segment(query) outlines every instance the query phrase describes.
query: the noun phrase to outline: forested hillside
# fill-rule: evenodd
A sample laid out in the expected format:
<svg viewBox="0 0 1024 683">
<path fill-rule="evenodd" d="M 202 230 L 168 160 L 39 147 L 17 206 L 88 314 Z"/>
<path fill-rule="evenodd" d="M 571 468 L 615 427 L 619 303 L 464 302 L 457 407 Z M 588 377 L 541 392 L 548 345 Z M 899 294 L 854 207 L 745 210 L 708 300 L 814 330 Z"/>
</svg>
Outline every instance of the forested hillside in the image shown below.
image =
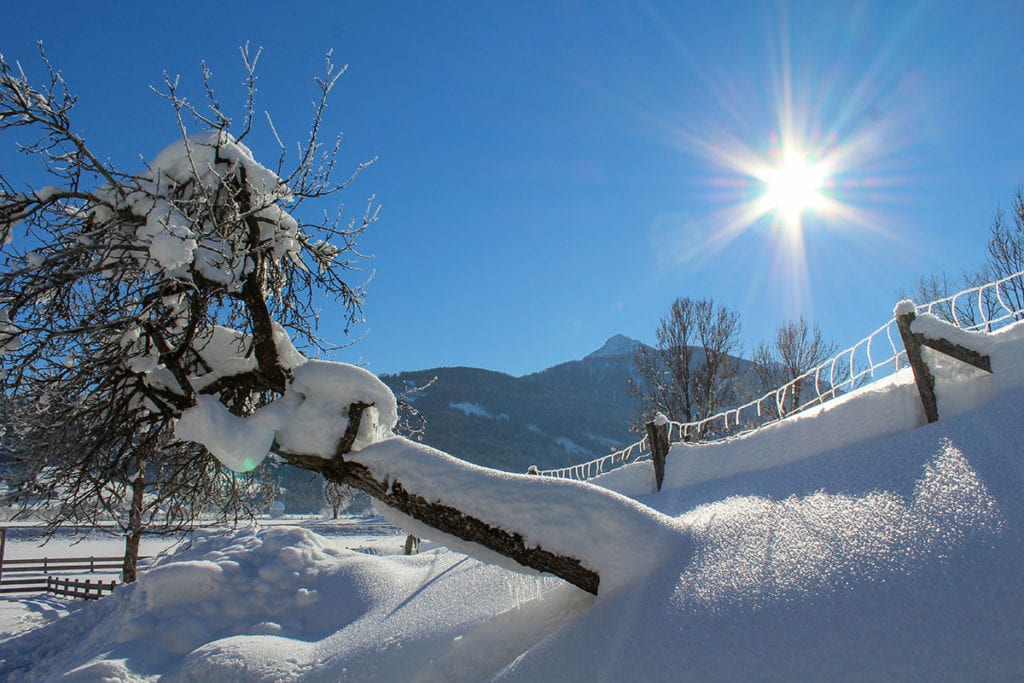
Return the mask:
<svg viewBox="0 0 1024 683">
<path fill-rule="evenodd" d="M 558 467 L 605 454 L 637 439 L 629 430 L 636 408 L 627 391 L 627 381 L 633 372 L 633 349 L 640 343 L 617 334 L 600 349 L 581 360 L 570 361 L 527 376 L 516 377 L 492 371 L 463 367 L 431 369 L 381 376 L 396 393 L 433 382 L 425 391 L 409 394 L 407 399 L 426 417 L 425 443 L 472 462 L 504 470 L 523 472 L 532 464 L 542 468 Z"/>
</svg>

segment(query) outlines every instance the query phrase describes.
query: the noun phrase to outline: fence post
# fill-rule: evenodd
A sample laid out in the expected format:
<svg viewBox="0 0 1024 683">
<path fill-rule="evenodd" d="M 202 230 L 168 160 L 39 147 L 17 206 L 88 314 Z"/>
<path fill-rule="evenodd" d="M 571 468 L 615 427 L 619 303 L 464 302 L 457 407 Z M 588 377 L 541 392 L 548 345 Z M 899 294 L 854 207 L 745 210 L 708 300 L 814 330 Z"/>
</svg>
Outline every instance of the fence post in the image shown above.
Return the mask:
<svg viewBox="0 0 1024 683">
<path fill-rule="evenodd" d="M 2 585 L 3 568 L 5 553 L 6 538 L 7 528 L 3 526 L 0 530 L 0 585 Z"/>
<path fill-rule="evenodd" d="M 648 438 L 650 445 L 652 461 L 654 467 L 656 484 L 656 490 L 660 491 L 663 483 L 666 457 L 669 449 L 668 422 L 664 416 L 659 414 L 654 420 L 646 424 Z"/>
<path fill-rule="evenodd" d="M 906 301 L 896 305 L 896 320 L 907 354 L 908 360 L 912 369 L 925 414 L 928 422 L 932 423 L 938 420 L 937 402 L 935 394 L 935 380 L 923 358 L 921 351 L 922 346 L 920 342 L 911 331 L 911 325 L 916 316 L 914 311 L 912 302 Z"/>
</svg>

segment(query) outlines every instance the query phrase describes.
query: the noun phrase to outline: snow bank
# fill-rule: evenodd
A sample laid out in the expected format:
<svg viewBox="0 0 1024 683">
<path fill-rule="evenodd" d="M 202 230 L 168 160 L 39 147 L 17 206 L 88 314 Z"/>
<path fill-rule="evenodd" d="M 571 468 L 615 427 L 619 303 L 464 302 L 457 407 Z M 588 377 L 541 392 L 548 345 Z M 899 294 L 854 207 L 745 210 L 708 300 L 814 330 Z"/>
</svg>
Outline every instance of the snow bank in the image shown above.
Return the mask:
<svg viewBox="0 0 1024 683">
<path fill-rule="evenodd" d="M 939 366 L 940 421 L 915 429 L 916 391 L 904 373 L 748 437 L 670 453 L 666 490 L 634 500 L 589 484 L 497 472 L 469 465 L 420 444 L 393 437 L 367 446 L 351 456 L 378 476 L 524 536 L 526 543 L 579 558 L 603 578 L 597 598 L 550 579 L 513 574 L 441 548 L 410 557 L 364 555 L 332 548 L 310 532 L 292 528 L 209 535 L 114 594 L 43 628 L 0 643 L 0 672 L 12 681 L 61 680 L 275 681 L 402 680 L 424 681 L 735 680 L 1019 680 L 1024 677 L 1024 593 L 1020 589 L 1020 568 L 1024 563 L 1024 470 L 1019 426 L 1024 398 L 1024 330 L 1012 328 L 984 339 L 995 373 L 984 378 Z M 318 413 L 323 390 L 312 378 L 308 386 Z M 696 450 L 719 467 L 689 462 Z"/>
<path fill-rule="evenodd" d="M 673 445 L 667 457 L 663 490 L 685 487 L 703 482 L 771 468 L 802 460 L 868 440 L 913 429 L 925 424 L 926 420 L 911 369 L 905 368 L 889 377 L 875 382 L 839 398 L 753 432 L 724 440 L 696 444 L 678 443 Z M 936 338 L 943 338 L 991 357 L 993 373 L 989 374 L 927 348 L 922 351 L 935 377 L 940 419 L 947 419 L 972 409 L 1003 393 L 1024 385 L 1024 325 L 1011 326 L 993 333 L 967 332 L 941 321 L 931 314 L 923 314 L 914 321 L 912 330 Z M 653 469 L 648 461 L 629 465 L 595 478 L 591 482 L 631 496 L 643 496 L 654 490 Z"/>
<path fill-rule="evenodd" d="M 754 432 L 728 439 L 695 444 L 675 443 L 667 455 L 663 490 L 685 487 L 707 481 L 771 468 L 812 457 L 831 450 L 855 444 L 865 439 L 905 431 L 926 423 L 911 370 L 905 369 L 890 377 L 782 421 L 770 424 Z M 631 496 L 643 496 L 654 490 L 653 469 L 650 462 L 637 462 L 595 478 L 592 482 Z"/>
<path fill-rule="evenodd" d="M 906 433 L 873 439 L 798 462 L 647 496 L 645 501 L 678 518 L 673 527 L 693 541 L 683 557 L 656 540 L 601 550 L 620 553 L 619 567 L 634 566 L 621 590 L 603 591 L 596 599 L 560 582 L 506 572 L 440 548 L 413 557 L 364 555 L 333 547 L 310 532 L 292 528 L 206 535 L 140 579 L 50 625 L 0 644 L 0 674 L 13 681 L 69 680 L 266 681 L 407 681 L 754 680 L 1019 680 L 1024 673 L 1019 634 L 1024 631 L 1024 601 L 1018 574 L 1024 559 L 1024 481 L 1019 434 L 1023 389 L 1005 392 L 1002 400 Z M 618 521 L 595 517 L 595 526 L 606 523 L 642 538 L 651 526 L 643 519 L 620 515 Z M 389 440 L 361 452 L 381 456 L 402 445 Z M 555 500 L 548 521 L 567 512 Z M 536 503 L 537 487 L 525 495 L 521 504 Z M 505 515 L 508 505 L 497 495 L 493 501 Z"/>
<path fill-rule="evenodd" d="M 694 535 L 694 561 L 650 575 L 633 593 L 600 597 L 589 611 L 516 659 L 496 679 L 512 681 L 600 680 L 675 681 L 685 679 L 715 681 L 1020 680 L 1024 669 L 1019 637 L 1024 628 L 1024 597 L 1020 590 L 1019 569 L 1024 559 L 1024 502 L 1018 492 L 1024 483 L 1018 427 L 1024 390 L 1004 393 L 1003 400 L 907 433 L 877 438 L 806 460 L 644 497 L 645 501 L 679 517 Z"/>
<path fill-rule="evenodd" d="M 591 601 L 573 588 L 567 599 L 554 580 L 513 575 L 441 549 L 410 557 L 368 555 L 345 550 L 306 530 L 293 527 L 277 527 L 255 531 L 203 534 L 192 546 L 143 574 L 135 585 L 119 587 L 111 597 L 92 603 L 56 622 L 0 645 L 0 678 L 13 681 L 70 680 L 168 681 L 253 682 L 368 680 L 411 680 L 435 658 L 437 681 L 447 672 L 459 680 L 478 680 L 494 672 L 495 662 L 464 663 L 456 656 L 447 656 L 472 629 L 527 602 L 534 607 L 522 618 L 502 617 L 502 624 L 520 623 L 517 645 L 526 648 Z M 542 632 L 530 614 L 547 612 L 552 624 Z"/>
</svg>

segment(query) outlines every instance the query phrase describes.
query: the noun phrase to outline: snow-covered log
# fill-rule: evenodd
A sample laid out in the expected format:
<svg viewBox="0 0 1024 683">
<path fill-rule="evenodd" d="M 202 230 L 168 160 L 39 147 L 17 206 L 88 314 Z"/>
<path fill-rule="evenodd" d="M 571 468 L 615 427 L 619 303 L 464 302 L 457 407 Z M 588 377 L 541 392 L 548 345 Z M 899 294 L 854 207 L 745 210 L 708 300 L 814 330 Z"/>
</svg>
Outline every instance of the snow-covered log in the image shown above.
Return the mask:
<svg viewBox="0 0 1024 683">
<path fill-rule="evenodd" d="M 353 459 L 345 459 L 345 453 L 338 453 L 334 458 L 326 459 L 316 455 L 292 454 L 284 453 L 283 457 L 292 464 L 307 470 L 318 472 L 330 481 L 347 484 L 364 492 L 391 508 L 447 535 L 482 546 L 529 568 L 557 576 L 593 594 L 597 594 L 600 579 L 597 573 L 583 566 L 578 559 L 554 553 L 539 546 L 528 546 L 521 533 L 508 531 L 487 523 L 450 505 L 437 501 L 431 501 L 413 491 L 407 490 L 401 481 L 376 478 L 369 467 Z M 339 451 L 354 441 L 358 432 L 363 411 L 370 406 L 356 403 L 350 407 L 348 427 Z"/>
</svg>

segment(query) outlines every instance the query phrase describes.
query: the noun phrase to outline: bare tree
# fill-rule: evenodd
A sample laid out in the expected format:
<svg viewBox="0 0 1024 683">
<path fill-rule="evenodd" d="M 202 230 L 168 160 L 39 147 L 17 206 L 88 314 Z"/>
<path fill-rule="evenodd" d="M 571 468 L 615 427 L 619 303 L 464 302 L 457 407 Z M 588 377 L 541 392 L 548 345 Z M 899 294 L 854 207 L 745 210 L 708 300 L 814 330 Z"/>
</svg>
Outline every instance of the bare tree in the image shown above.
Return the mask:
<svg viewBox="0 0 1024 683">
<path fill-rule="evenodd" d="M 735 388 L 733 383 L 738 371 L 736 357 L 740 327 L 738 315 L 725 307 L 716 307 L 711 299 L 677 298 L 667 315 L 663 317 L 656 332 L 656 347 L 639 347 L 634 359 L 638 380 L 630 385 L 630 392 L 641 400 L 641 418 L 644 422 L 657 412 L 665 414 L 669 419 L 685 423 L 698 421 L 712 415 L 732 400 Z"/>
<path fill-rule="evenodd" d="M 810 327 L 801 315 L 798 320 L 785 322 L 778 327 L 774 339 L 770 342 L 762 342 L 757 345 L 751 359 L 756 394 L 760 396 L 792 383 L 788 389 L 782 392 L 776 405 L 766 404 L 766 408 L 778 418 L 800 407 L 808 399 L 807 395 L 814 385 L 814 378 L 807 378 L 797 381 L 801 376 L 817 367 L 832 357 L 836 352 L 836 345 L 825 340 L 817 323 Z"/>
<path fill-rule="evenodd" d="M 998 210 L 994 219 L 987 248 L 987 260 L 985 268 L 972 278 L 971 284 L 975 286 L 983 283 L 978 280 L 989 281 L 1006 278 L 1024 270 L 1024 189 L 1018 189 L 1012 200 L 1010 212 L 1012 217 L 1008 222 L 1005 211 Z M 1024 309 L 1024 284 L 1019 278 L 1007 282 L 1003 292 L 1009 304 L 1017 310 Z"/>
<path fill-rule="evenodd" d="M 326 502 L 331 509 L 333 519 L 338 519 L 340 511 L 353 502 L 354 498 L 354 493 L 350 486 L 331 481 L 324 480 L 323 490 Z"/>
</svg>

